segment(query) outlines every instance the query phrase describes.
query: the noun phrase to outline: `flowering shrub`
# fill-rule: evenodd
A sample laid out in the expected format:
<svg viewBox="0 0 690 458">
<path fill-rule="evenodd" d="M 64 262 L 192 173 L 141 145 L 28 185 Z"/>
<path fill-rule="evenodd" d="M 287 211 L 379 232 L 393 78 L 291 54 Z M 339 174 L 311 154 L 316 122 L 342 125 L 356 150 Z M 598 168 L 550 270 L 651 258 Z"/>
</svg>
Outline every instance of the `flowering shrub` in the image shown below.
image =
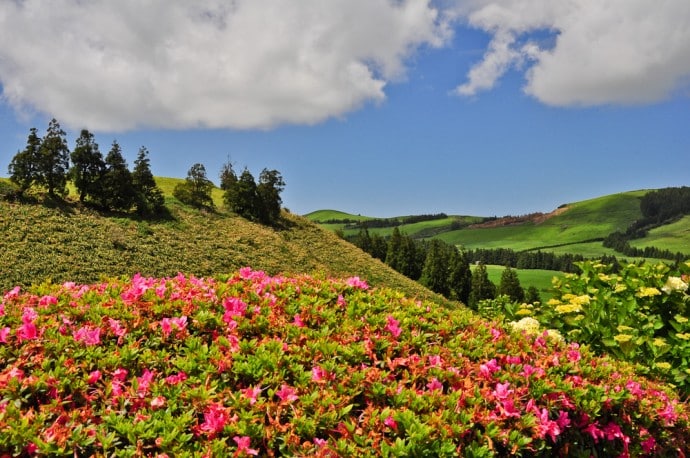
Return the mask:
<svg viewBox="0 0 690 458">
<path fill-rule="evenodd" d="M 664 385 L 635 376 L 630 367 L 539 334 L 518 337 L 463 310 L 449 310 L 432 303 L 411 300 L 392 290 L 371 289 L 363 279 L 334 280 L 274 277 L 246 268 L 231 276 L 214 279 L 180 275 L 162 279 L 140 277 L 88 285 L 69 283 L 12 290 L 3 295 L 0 311 L 0 456 L 435 456 L 603 456 L 676 455 L 689 443 L 688 408 Z"/>
<path fill-rule="evenodd" d="M 621 359 L 638 363 L 642 371 L 646 371 L 676 384 L 685 395 L 690 394 L 690 306 L 690 297 L 687 292 L 690 275 L 690 263 L 681 264 L 678 268 L 672 268 L 665 264 L 628 264 L 617 273 L 613 273 L 610 266 L 588 262 L 579 264 L 582 274 L 569 274 L 554 283 L 556 292 L 553 298 L 536 310 L 535 316 L 543 325 L 556 328 L 569 340 L 588 344 L 594 351 L 610 353 Z"/>
</svg>

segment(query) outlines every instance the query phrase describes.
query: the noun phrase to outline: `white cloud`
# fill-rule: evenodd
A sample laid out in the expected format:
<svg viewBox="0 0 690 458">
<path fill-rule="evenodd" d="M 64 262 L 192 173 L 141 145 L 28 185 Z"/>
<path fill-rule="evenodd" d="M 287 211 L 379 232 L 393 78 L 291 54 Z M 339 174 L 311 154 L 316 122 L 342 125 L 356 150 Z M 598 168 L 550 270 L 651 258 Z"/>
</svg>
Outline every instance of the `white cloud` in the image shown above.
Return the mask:
<svg viewBox="0 0 690 458">
<path fill-rule="evenodd" d="M 486 31 L 493 37 L 484 58 L 469 71 L 467 81 L 456 89 L 457 93 L 467 96 L 491 89 L 502 75 L 511 67 L 527 63 L 525 91 L 544 103 L 556 106 L 648 103 L 661 100 L 680 90 L 687 89 L 690 72 L 690 4 L 687 0 L 493 0 L 458 0 L 457 10 L 470 26 Z M 555 41 L 548 47 L 540 47 L 533 42 L 524 43 L 533 33 L 545 31 L 556 34 Z"/>
<path fill-rule="evenodd" d="M 125 130 L 143 126 L 170 128 L 204 127 L 267 128 L 286 123 L 312 124 L 356 109 L 368 102 L 384 100 L 386 82 L 404 76 L 405 61 L 419 46 L 442 46 L 450 35 L 441 14 L 426 0 L 200 0 L 192 2 L 185 0 L 89 0 L 7 0 L 0 2 L 0 78 L 4 99 L 18 111 L 30 108 L 58 117 L 63 124 L 97 130 Z"/>
</svg>

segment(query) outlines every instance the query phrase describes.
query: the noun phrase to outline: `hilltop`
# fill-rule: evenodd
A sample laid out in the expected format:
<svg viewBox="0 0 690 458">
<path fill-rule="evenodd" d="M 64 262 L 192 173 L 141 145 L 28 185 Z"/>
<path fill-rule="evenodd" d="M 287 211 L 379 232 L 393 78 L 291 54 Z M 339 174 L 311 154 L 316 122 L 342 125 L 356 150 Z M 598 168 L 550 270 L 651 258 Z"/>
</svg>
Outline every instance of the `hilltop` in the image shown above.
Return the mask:
<svg viewBox="0 0 690 458">
<path fill-rule="evenodd" d="M 223 274 L 248 266 L 274 274 L 293 275 L 307 273 L 323 276 L 346 277 L 358 275 L 364 277 L 374 285 L 386 285 L 412 296 L 433 297 L 432 293 L 351 245 L 300 216 L 283 212 L 283 227 L 273 228 L 253 223 L 222 209 L 212 212 L 197 210 L 180 203 L 170 195 L 178 179 L 156 178 L 166 197 L 166 205 L 170 212 L 169 217 L 157 219 L 142 219 L 133 215 L 113 213 L 105 214 L 69 201 L 63 204 L 23 204 L 0 202 L 0 290 L 7 290 L 16 285 L 27 285 L 48 280 L 57 283 L 67 281 L 94 282 L 106 277 L 132 276 L 137 273 L 147 276 L 173 276 L 180 272 L 201 276 Z M 221 191 L 215 188 L 213 198 L 221 201 Z"/>
</svg>

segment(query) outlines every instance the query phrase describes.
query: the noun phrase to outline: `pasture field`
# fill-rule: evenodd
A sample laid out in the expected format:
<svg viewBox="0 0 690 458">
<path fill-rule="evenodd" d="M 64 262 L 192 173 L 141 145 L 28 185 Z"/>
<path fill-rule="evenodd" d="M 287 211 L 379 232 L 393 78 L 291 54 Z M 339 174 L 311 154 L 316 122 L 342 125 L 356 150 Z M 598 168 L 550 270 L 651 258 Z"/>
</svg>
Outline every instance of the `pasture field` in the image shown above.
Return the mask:
<svg viewBox="0 0 690 458">
<path fill-rule="evenodd" d="M 517 274 L 521 285 L 525 290 L 530 286 L 536 287 L 539 293 L 543 303 L 547 301 L 553 296 L 552 283 L 553 277 L 563 277 L 565 273 L 557 271 L 538 269 L 513 269 Z M 487 265 L 486 268 L 489 279 L 498 287 L 500 283 L 501 276 L 506 267 L 495 265 Z M 475 266 L 471 266 L 473 270 Z"/>
<path fill-rule="evenodd" d="M 629 241 L 631 246 L 639 248 L 644 248 L 650 246 L 664 250 L 669 250 L 672 252 L 679 252 L 690 255 L 690 215 L 687 215 L 675 222 L 650 230 L 644 238 Z"/>
</svg>

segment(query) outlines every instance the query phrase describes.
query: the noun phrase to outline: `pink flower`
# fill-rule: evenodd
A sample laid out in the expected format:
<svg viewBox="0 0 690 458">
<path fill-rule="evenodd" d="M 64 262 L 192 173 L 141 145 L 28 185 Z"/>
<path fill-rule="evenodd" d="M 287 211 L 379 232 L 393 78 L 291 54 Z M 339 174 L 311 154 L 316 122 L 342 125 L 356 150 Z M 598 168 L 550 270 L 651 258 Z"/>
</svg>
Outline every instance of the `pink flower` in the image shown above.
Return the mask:
<svg viewBox="0 0 690 458">
<path fill-rule="evenodd" d="M 520 418 L 522 415 L 520 411 L 516 409 L 514 401 L 511 399 L 507 399 L 500 401 L 496 408 L 496 412 L 500 417 L 507 418 L 513 417 L 514 418 Z"/>
<path fill-rule="evenodd" d="M 425 386 L 427 387 L 429 391 L 433 391 L 438 390 L 442 391 L 443 389 L 443 385 L 435 376 L 430 383 L 429 381 L 429 383 Z"/>
<path fill-rule="evenodd" d="M 165 296 L 166 289 L 166 285 L 163 283 L 161 284 L 155 288 L 155 294 L 160 298 L 164 298 Z"/>
<path fill-rule="evenodd" d="M 553 442 L 556 442 L 557 436 L 561 434 L 561 430 L 557 422 L 549 419 L 549 414 L 546 409 L 542 409 L 537 416 L 539 422 L 537 435 L 542 438 L 548 436 L 550 437 Z"/>
<path fill-rule="evenodd" d="M 353 277 L 351 277 L 346 280 L 346 284 L 351 287 L 356 288 L 363 290 L 368 290 L 369 286 L 366 281 L 362 280 L 357 276 Z"/>
<path fill-rule="evenodd" d="M 324 439 L 318 438 L 314 438 L 313 443 L 319 448 L 323 448 L 327 445 L 328 441 Z"/>
<path fill-rule="evenodd" d="M 430 355 L 429 358 L 429 366 L 434 367 L 440 367 L 443 363 L 443 362 L 442 358 L 438 355 Z"/>
<path fill-rule="evenodd" d="M 397 338 L 402 333 L 402 329 L 399 326 L 399 321 L 394 318 L 393 316 L 389 315 L 387 318 L 387 324 L 385 328 L 388 331 L 392 334 L 394 338 Z"/>
<path fill-rule="evenodd" d="M 246 436 L 234 436 L 233 439 L 238 447 L 237 453 L 244 453 L 248 455 L 258 455 L 258 451 L 254 449 L 249 448 L 250 446 L 250 437 Z"/>
<path fill-rule="evenodd" d="M 117 368 L 113 373 L 113 378 L 118 381 L 123 382 L 126 378 L 128 374 L 128 370 L 123 368 Z"/>
<path fill-rule="evenodd" d="M 245 315 L 247 307 L 247 304 L 242 301 L 241 299 L 233 297 L 225 299 L 223 303 L 225 310 L 224 321 L 226 322 L 230 319 L 237 317 L 241 317 Z"/>
<path fill-rule="evenodd" d="M 514 391 L 509 389 L 510 384 L 511 383 L 507 382 L 503 384 L 497 383 L 496 387 L 492 394 L 498 399 L 500 400 L 504 400 L 508 398 L 513 392 Z"/>
<path fill-rule="evenodd" d="M 346 302 L 343 296 L 341 295 L 339 295 L 337 299 L 337 305 L 341 307 L 342 307 L 346 306 Z"/>
<path fill-rule="evenodd" d="M 289 403 L 295 401 L 299 399 L 294 388 L 290 387 L 286 384 L 283 384 L 279 390 L 274 393 L 281 399 L 281 403 Z"/>
<path fill-rule="evenodd" d="M 484 377 L 491 378 L 492 374 L 500 370 L 500 367 L 495 359 L 492 359 L 486 363 L 480 365 L 480 372 Z"/>
<path fill-rule="evenodd" d="M 7 343 L 7 338 L 9 335 L 11 330 L 9 327 L 5 327 L 5 328 L 0 329 L 0 343 Z"/>
<path fill-rule="evenodd" d="M 156 410 L 165 406 L 166 401 L 165 397 L 161 396 L 157 396 L 151 400 L 150 405 L 153 410 Z"/>
<path fill-rule="evenodd" d="M 650 436 L 641 443 L 641 447 L 642 447 L 644 453 L 651 454 L 654 450 L 656 445 L 656 441 L 653 436 L 650 435 Z"/>
<path fill-rule="evenodd" d="M 231 421 L 226 408 L 222 404 L 214 403 L 207 407 L 204 413 L 204 422 L 198 427 L 198 431 L 207 434 L 210 439 L 212 439 L 225 428 L 226 425 Z"/>
<path fill-rule="evenodd" d="M 389 415 L 384 421 L 384 425 L 396 431 L 397 431 L 398 426 L 397 422 L 393 419 L 393 417 Z"/>
<path fill-rule="evenodd" d="M 333 378 L 331 374 L 320 366 L 315 366 L 312 370 L 312 381 L 318 382 L 332 380 Z"/>
<path fill-rule="evenodd" d="M 149 390 L 151 382 L 153 381 L 154 375 L 152 372 L 147 369 L 145 369 L 142 375 L 136 379 L 138 383 L 137 392 L 138 396 L 141 398 L 145 397 Z"/>
<path fill-rule="evenodd" d="M 628 381 L 626 385 L 626 389 L 634 396 L 635 396 L 639 397 L 644 395 L 645 394 L 644 390 L 641 389 L 641 385 L 637 382 L 631 380 L 629 381 Z"/>
<path fill-rule="evenodd" d="M 491 328 L 492 342 L 496 342 L 501 336 L 502 335 L 500 331 L 494 328 Z"/>
<path fill-rule="evenodd" d="M 173 375 L 171 375 L 165 378 L 165 382 L 170 385 L 175 385 L 187 379 L 187 376 L 185 372 L 178 372 L 177 374 Z"/>
<path fill-rule="evenodd" d="M 39 307 L 48 307 L 49 305 L 53 305 L 57 304 L 58 301 L 56 297 L 51 295 L 42 296 L 38 303 Z"/>
<path fill-rule="evenodd" d="M 164 318 L 162 319 L 160 324 L 164 337 L 167 338 L 172 332 L 173 328 L 178 331 L 182 331 L 186 328 L 187 322 L 187 316 L 180 316 L 182 317 Z"/>
<path fill-rule="evenodd" d="M 20 288 L 18 285 L 11 290 L 2 297 L 6 300 L 14 299 L 18 297 L 20 292 Z"/>
<path fill-rule="evenodd" d="M 84 326 L 79 329 L 73 332 L 73 336 L 76 342 L 82 342 L 88 346 L 92 346 L 100 344 L 100 334 L 101 330 L 100 327 L 94 327 Z"/>
<path fill-rule="evenodd" d="M 299 313 L 294 316 L 293 323 L 294 325 L 301 328 L 301 327 L 305 327 L 305 325 Z"/>
<path fill-rule="evenodd" d="M 95 370 L 90 373 L 88 378 L 87 379 L 87 383 L 91 384 L 95 384 L 100 378 L 101 377 L 101 373 L 99 370 Z"/>
<path fill-rule="evenodd" d="M 5 314 L 5 307 L 4 303 L 0 303 L 0 316 L 4 316 Z"/>
<path fill-rule="evenodd" d="M 557 423 L 561 430 L 564 430 L 571 425 L 571 421 L 569 418 L 568 413 L 564 411 L 559 411 L 559 416 L 556 420 Z"/>
<path fill-rule="evenodd" d="M 258 387 L 250 387 L 241 390 L 242 395 L 249 399 L 249 403 L 253 406 L 257 401 L 257 396 L 261 393 L 261 389 Z"/>
<path fill-rule="evenodd" d="M 115 319 L 109 318 L 108 323 L 109 321 L 109 326 L 114 335 L 118 337 L 123 337 L 125 336 L 127 332 L 126 328 L 122 327 L 120 321 Z"/>
</svg>

